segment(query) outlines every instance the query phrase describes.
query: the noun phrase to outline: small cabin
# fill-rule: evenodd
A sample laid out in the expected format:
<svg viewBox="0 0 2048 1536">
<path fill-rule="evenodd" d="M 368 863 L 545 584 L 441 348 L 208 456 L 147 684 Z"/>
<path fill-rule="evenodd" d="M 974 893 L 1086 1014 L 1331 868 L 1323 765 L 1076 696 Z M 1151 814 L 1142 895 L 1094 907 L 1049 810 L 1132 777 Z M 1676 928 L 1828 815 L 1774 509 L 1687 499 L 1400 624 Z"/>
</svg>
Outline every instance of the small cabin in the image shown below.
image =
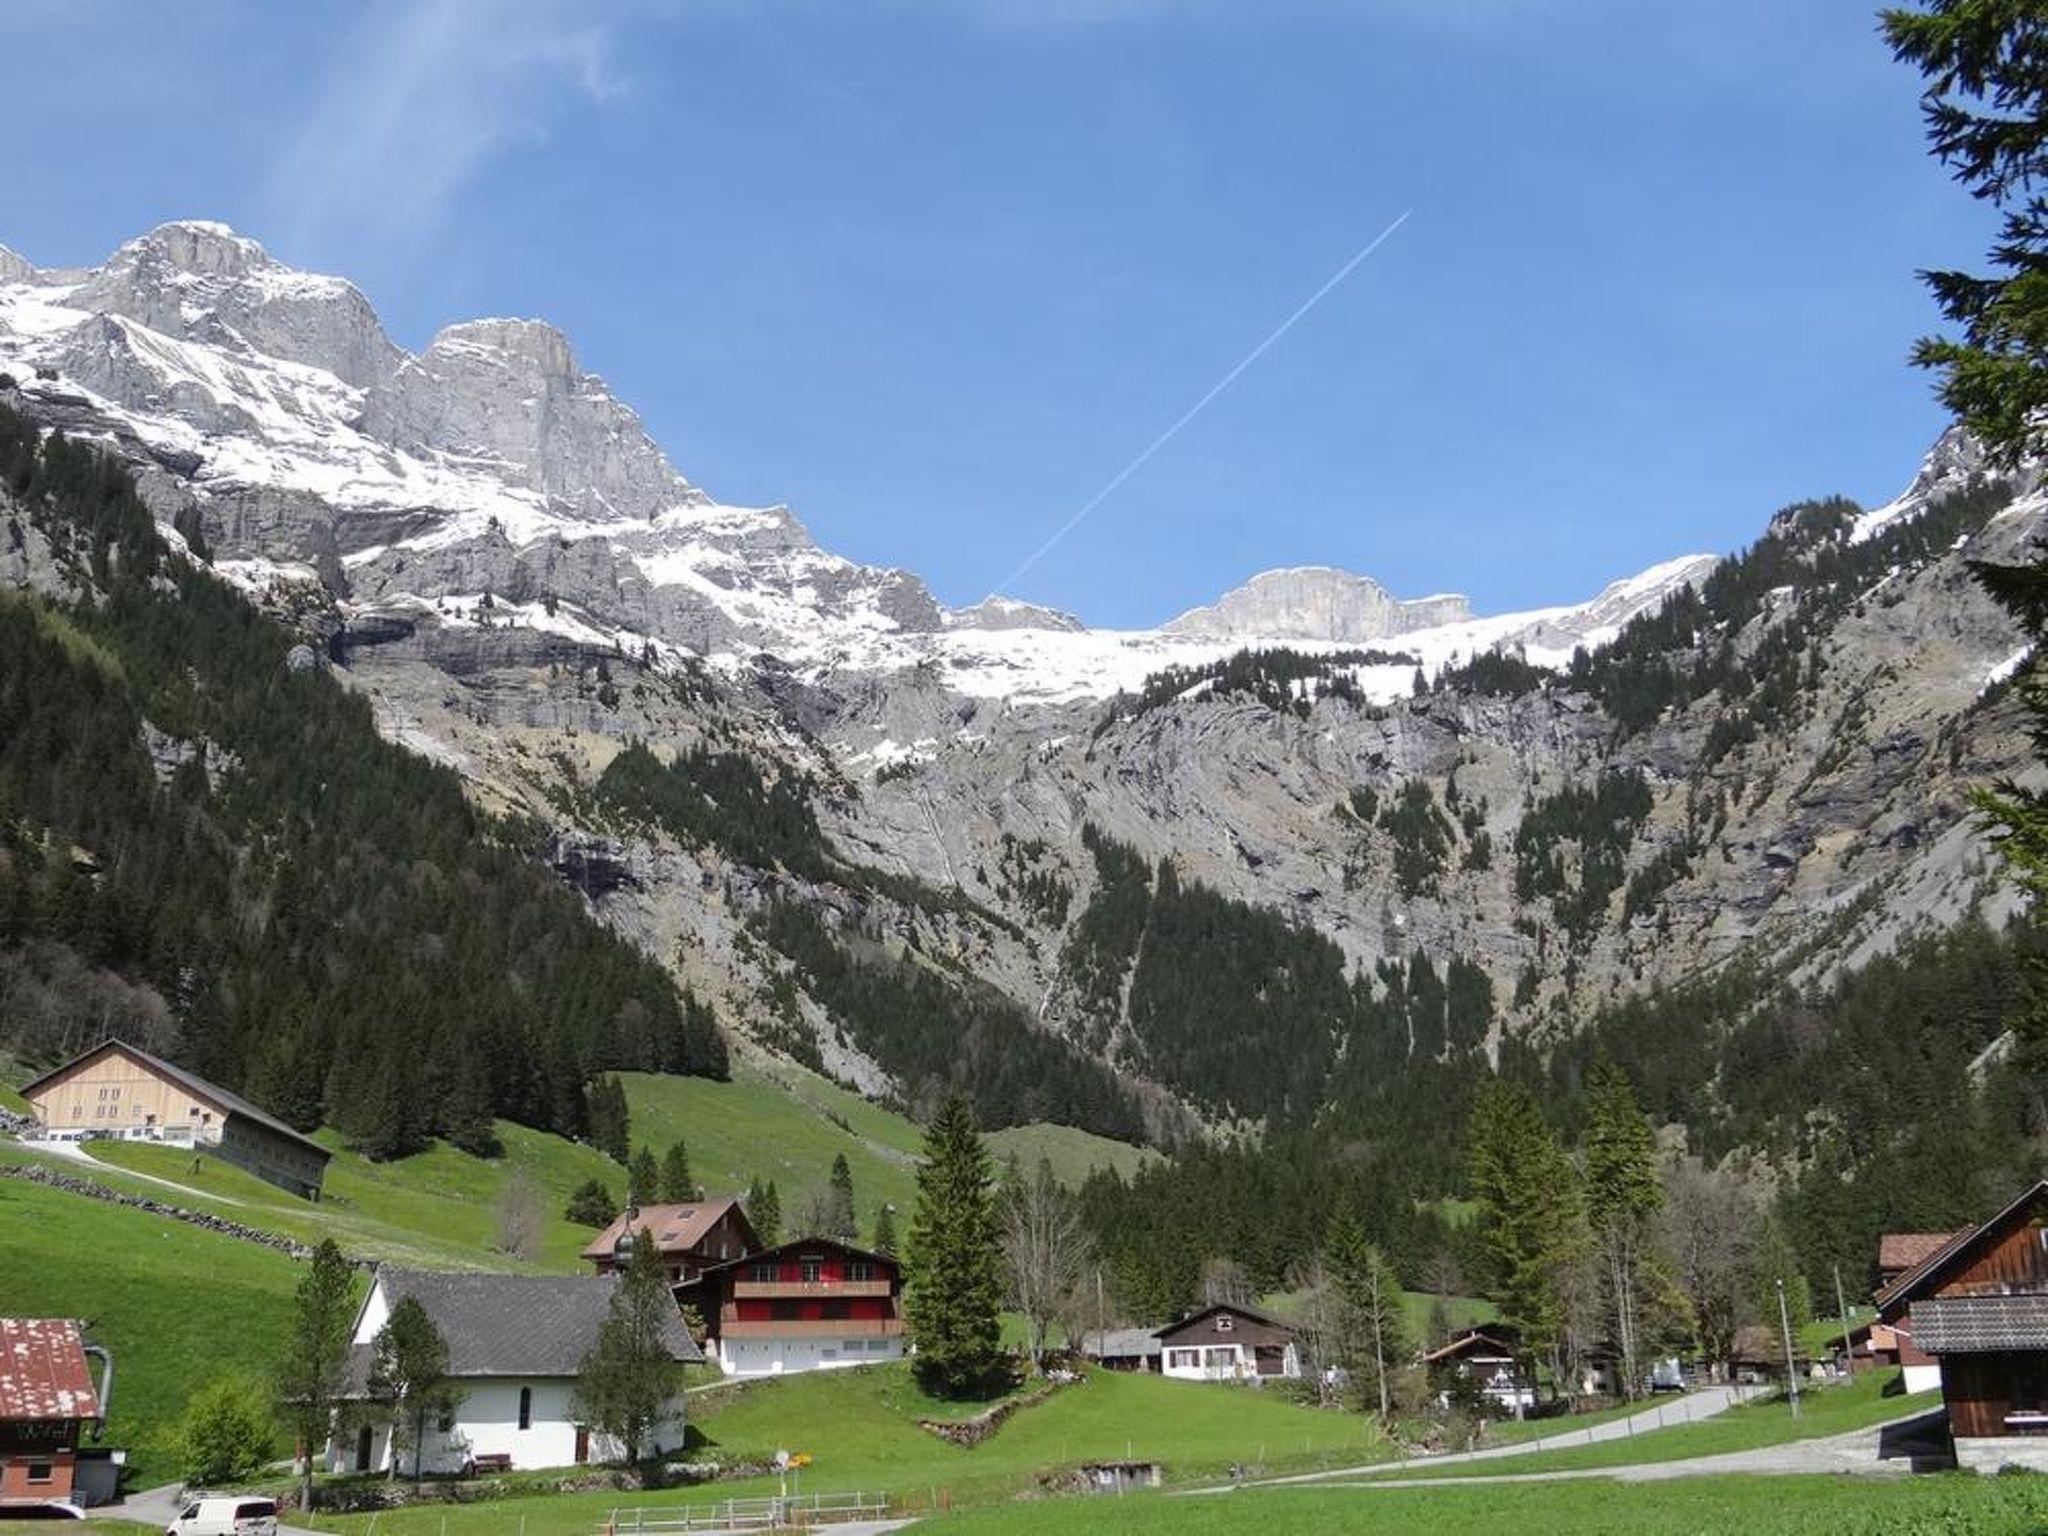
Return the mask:
<svg viewBox="0 0 2048 1536">
<path fill-rule="evenodd" d="M 1225 1303 L 1208 1306 L 1155 1333 L 1161 1349 L 1161 1373 L 1169 1378 L 1203 1381 L 1255 1381 L 1272 1378 L 1299 1378 L 1302 1374 L 1301 1351 L 1295 1329 L 1283 1320 L 1247 1306 Z"/>
<path fill-rule="evenodd" d="M 1535 1386 L 1521 1366 L 1518 1334 L 1503 1324 L 1467 1328 L 1422 1358 L 1434 1382 L 1453 1376 L 1475 1385 L 1490 1409 L 1504 1416 L 1519 1418 L 1536 1405 Z"/>
</svg>

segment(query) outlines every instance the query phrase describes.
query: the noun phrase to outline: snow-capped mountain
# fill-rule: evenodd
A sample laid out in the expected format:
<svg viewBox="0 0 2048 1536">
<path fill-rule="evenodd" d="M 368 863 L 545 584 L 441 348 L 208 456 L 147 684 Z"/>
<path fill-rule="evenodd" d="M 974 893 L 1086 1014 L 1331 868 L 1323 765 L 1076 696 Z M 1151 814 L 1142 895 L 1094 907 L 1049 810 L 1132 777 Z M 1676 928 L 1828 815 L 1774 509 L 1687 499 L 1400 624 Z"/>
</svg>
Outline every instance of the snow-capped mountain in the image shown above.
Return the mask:
<svg viewBox="0 0 2048 1536">
<path fill-rule="evenodd" d="M 1482 618 L 1459 596 L 1400 601 L 1370 578 L 1327 569 L 1272 571 L 1151 631 L 1093 631 L 1075 617 L 1002 597 L 948 611 L 913 573 L 858 564 L 821 549 L 787 509 L 723 506 L 679 474 L 630 408 L 578 366 L 567 338 L 541 321 L 489 319 L 448 326 L 416 357 L 391 342 L 366 298 L 345 280 L 295 271 L 222 224 L 167 224 L 121 247 L 97 270 L 45 270 L 0 251 L 0 366 L 48 404 L 76 408 L 81 428 L 125 435 L 182 477 L 223 569 L 248 583 L 317 578 L 352 621 L 464 626 L 479 614 L 738 664 L 764 652 L 814 678 L 935 664 L 957 692 L 1027 702 L 1071 701 L 1133 688 L 1150 672 L 1252 646 L 1344 647 L 1399 638 L 1403 652 L 1428 668 L 1493 645 L 1523 645 L 1541 662 L 1594 643 L 1712 563 L 1695 556 L 1619 582 L 1588 604 Z M 1362 670 L 1359 685 L 1389 698 L 1409 686 L 1413 665 Z"/>
</svg>

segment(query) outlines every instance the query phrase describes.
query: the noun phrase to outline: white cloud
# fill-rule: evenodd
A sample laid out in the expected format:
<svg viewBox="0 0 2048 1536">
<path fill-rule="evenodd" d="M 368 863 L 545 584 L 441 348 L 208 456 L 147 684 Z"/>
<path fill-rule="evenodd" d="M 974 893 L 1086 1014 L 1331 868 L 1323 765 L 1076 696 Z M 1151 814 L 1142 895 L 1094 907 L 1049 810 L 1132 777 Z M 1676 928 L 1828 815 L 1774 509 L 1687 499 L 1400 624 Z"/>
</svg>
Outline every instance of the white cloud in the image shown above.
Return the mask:
<svg viewBox="0 0 2048 1536">
<path fill-rule="evenodd" d="M 339 225 L 391 232 L 435 220 L 462 185 L 492 157 L 521 142 L 540 141 L 563 112 L 608 101 L 626 89 L 617 37 L 633 6 L 595 8 L 563 0 L 378 0 L 342 40 L 316 83 L 306 116 L 273 168 L 271 191 L 280 230 L 294 247 L 303 247 Z"/>
</svg>

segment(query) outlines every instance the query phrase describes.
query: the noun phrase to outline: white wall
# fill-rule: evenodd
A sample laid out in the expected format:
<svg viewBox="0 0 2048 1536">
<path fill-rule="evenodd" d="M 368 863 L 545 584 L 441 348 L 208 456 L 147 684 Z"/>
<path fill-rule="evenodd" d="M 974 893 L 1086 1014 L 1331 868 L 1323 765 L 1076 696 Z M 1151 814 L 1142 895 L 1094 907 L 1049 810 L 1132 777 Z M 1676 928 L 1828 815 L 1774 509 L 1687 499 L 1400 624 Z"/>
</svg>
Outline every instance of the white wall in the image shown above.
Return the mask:
<svg viewBox="0 0 2048 1536">
<path fill-rule="evenodd" d="M 903 1358 L 901 1336 L 883 1337 L 856 1336 L 842 1339 L 805 1337 L 801 1338 L 749 1337 L 714 1340 L 715 1359 L 726 1376 L 757 1377 L 863 1365 Z"/>
<path fill-rule="evenodd" d="M 1208 1381 L 1253 1379 L 1259 1376 L 1253 1347 L 1232 1343 L 1165 1347 L 1162 1351 L 1162 1374 L 1174 1379 Z M 1290 1343 L 1284 1349 L 1280 1377 L 1297 1379 L 1301 1374 L 1301 1361 L 1297 1347 Z M 1190 1350 L 1201 1357 L 1201 1363 L 1192 1366 L 1173 1363 L 1176 1352 Z"/>
<path fill-rule="evenodd" d="M 573 1380 L 494 1378 L 459 1382 L 468 1394 L 456 1410 L 454 1427 L 444 1435 L 431 1425 L 426 1436 L 424 1463 L 427 1472 L 459 1472 L 467 1456 L 508 1455 L 515 1470 L 575 1466 L 576 1423 L 571 1411 Z M 652 1449 L 657 1454 L 681 1448 L 684 1440 L 684 1401 L 679 1394 L 672 1402 L 670 1416 L 655 1428 Z M 330 1442 L 326 1459 L 329 1470 L 343 1472 L 356 1470 L 356 1435 L 351 1432 Z M 589 1453 L 591 1463 L 618 1460 L 623 1448 L 608 1437 L 592 1434 Z M 373 1435 L 372 1470 L 389 1471 L 392 1457 L 388 1434 L 380 1430 Z M 531 1391 L 529 1428 L 519 1429 L 519 1405 L 522 1388 Z M 401 1470 L 410 1472 L 411 1455 L 405 1454 Z"/>
</svg>

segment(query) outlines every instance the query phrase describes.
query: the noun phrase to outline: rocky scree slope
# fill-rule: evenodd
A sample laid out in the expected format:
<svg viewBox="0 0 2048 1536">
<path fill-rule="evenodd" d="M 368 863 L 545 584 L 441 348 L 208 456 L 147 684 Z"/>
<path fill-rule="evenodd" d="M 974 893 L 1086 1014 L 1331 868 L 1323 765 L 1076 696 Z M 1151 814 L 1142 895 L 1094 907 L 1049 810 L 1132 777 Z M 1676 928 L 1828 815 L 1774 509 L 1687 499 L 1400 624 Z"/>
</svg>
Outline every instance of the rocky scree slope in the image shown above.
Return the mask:
<svg viewBox="0 0 2048 1536">
<path fill-rule="evenodd" d="M 1738 560 L 1685 557 L 1551 611 L 1478 618 L 1456 597 L 1402 604 L 1367 579 L 1329 571 L 1272 572 L 1154 632 L 1111 633 L 1003 600 L 949 612 L 912 574 L 860 566 L 820 550 L 786 510 L 725 508 L 685 480 L 555 330 L 526 320 L 453 325 L 415 358 L 393 345 L 353 286 L 292 271 L 220 226 L 181 223 L 145 235 L 89 274 L 0 262 L 0 362 L 36 420 L 105 438 L 133 464 L 157 516 L 259 600 L 298 623 L 373 704 L 384 732 L 459 769 L 480 799 L 549 826 L 559 873 L 749 1034 L 869 1090 L 912 1099 L 964 1079 L 993 1119 L 1061 1116 L 1120 1134 L 1313 1115 L 1367 1063 L 1380 1075 L 1567 1026 L 1604 1000 L 1760 952 L 1810 978 L 1971 912 L 2007 910 L 1964 790 L 2028 758 L 2005 682 L 2027 658 L 1966 562 L 2016 557 L 2042 523 L 2032 477 L 1991 481 L 1961 439 L 1945 438 L 1899 500 L 1872 513 L 1830 502 L 1787 512 Z M 1247 1088 L 1230 1059 L 1279 1052 L 1294 1064 Z M 1026 1041 L 1053 1088 L 991 1066 Z M 1177 974 L 1202 977 L 1203 1005 L 1176 992 Z"/>
</svg>

